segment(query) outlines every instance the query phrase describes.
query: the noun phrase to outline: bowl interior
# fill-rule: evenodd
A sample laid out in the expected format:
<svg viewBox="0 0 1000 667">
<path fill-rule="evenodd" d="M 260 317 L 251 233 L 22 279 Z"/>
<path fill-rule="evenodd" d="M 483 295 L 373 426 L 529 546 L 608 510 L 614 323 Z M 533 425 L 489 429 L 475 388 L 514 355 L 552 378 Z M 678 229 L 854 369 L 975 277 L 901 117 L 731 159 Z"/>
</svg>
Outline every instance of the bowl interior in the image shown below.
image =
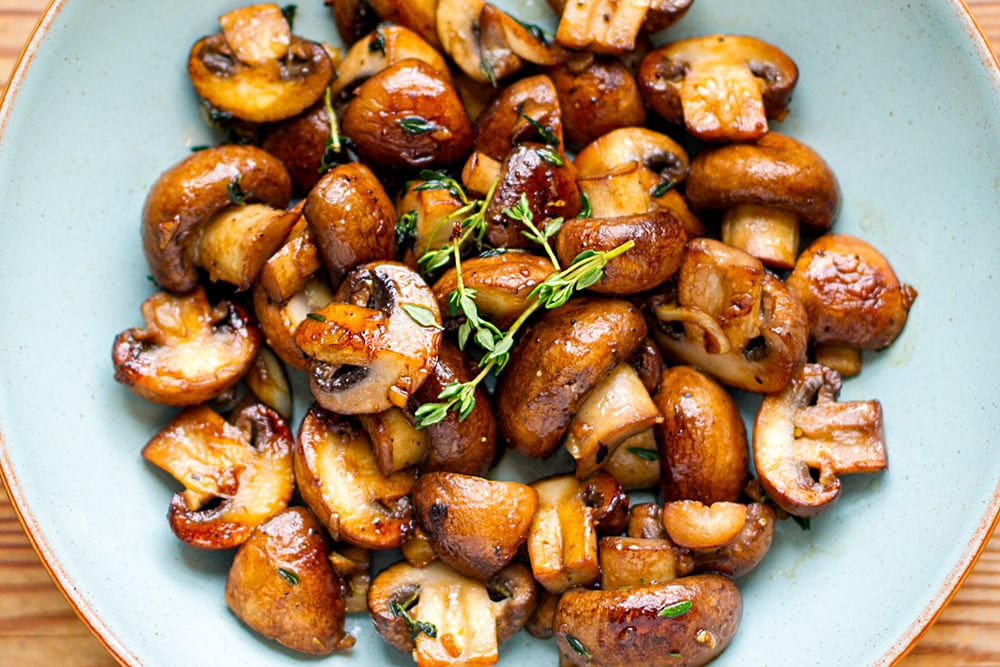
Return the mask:
<svg viewBox="0 0 1000 667">
<path fill-rule="evenodd" d="M 774 128 L 807 142 L 828 160 L 840 179 L 845 202 L 836 229 L 866 238 L 887 255 L 900 277 L 920 291 L 904 334 L 890 349 L 867 359 L 865 373 L 845 383 L 842 399 L 880 398 L 885 409 L 890 468 L 885 474 L 845 480 L 844 496 L 806 532 L 785 521 L 764 564 L 743 581 L 744 617 L 736 641 L 716 664 L 814 664 L 831 655 L 844 665 L 891 662 L 915 639 L 968 567 L 997 515 L 1000 460 L 992 450 L 1000 423 L 991 371 L 1000 367 L 996 345 L 987 345 L 998 300 L 993 282 L 1000 255 L 994 229 L 1000 202 L 1000 75 L 987 47 L 958 1 L 786 3 L 775 0 L 699 0 L 669 37 L 724 32 L 751 34 L 777 44 L 797 61 L 801 76 L 787 119 Z M 163 519 L 175 485 L 143 462 L 138 450 L 174 413 L 144 402 L 113 382 L 110 343 L 119 330 L 139 324 L 139 303 L 154 290 L 139 247 L 139 216 L 145 194 L 162 170 L 213 138 L 201 121 L 183 64 L 193 40 L 216 29 L 215 18 L 234 2 L 177 0 L 166 4 L 58 2 L 0 110 L 0 293 L 7 312 L 0 320 L 0 465 L 14 500 L 59 584 L 115 654 L 133 664 L 210 664 L 216 661 L 303 661 L 246 631 L 227 611 L 222 595 L 230 554 L 201 553 L 182 546 Z M 410 664 L 410 658 L 384 647 L 363 616 L 347 621 L 359 644 L 337 664 Z M 319 2 L 299 5 L 295 32 L 314 39 L 338 41 L 327 9 Z M 540 655 L 555 664 L 554 647 L 521 634 L 502 648 L 502 664 L 516 665 Z M 498 2 L 529 21 L 553 25 L 544 2 Z M 507 462 L 504 473 L 541 476 L 542 467 Z"/>
</svg>

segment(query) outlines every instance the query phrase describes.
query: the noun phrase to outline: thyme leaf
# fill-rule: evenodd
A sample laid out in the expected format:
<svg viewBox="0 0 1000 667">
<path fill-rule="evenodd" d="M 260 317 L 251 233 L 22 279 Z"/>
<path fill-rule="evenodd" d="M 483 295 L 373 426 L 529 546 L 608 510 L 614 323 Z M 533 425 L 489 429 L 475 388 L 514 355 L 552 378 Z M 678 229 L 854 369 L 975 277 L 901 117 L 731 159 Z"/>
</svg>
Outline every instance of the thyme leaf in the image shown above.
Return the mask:
<svg viewBox="0 0 1000 667">
<path fill-rule="evenodd" d="M 429 308 L 420 304 L 409 303 L 405 303 L 401 305 L 402 310 L 415 322 L 421 326 L 442 330 L 443 328 L 438 322 L 433 311 Z"/>
<path fill-rule="evenodd" d="M 683 600 L 666 606 L 657 613 L 657 617 L 672 619 L 682 616 L 690 610 L 693 604 L 691 600 Z"/>
<path fill-rule="evenodd" d="M 243 174 L 238 172 L 234 179 L 226 186 L 228 197 L 231 204 L 236 205 L 245 206 L 247 203 L 247 199 L 251 194 L 244 191 L 241 185 Z"/>
<path fill-rule="evenodd" d="M 300 580 L 299 576 L 294 571 L 284 568 L 279 567 L 277 570 L 278 573 L 289 585 L 294 586 L 299 584 Z"/>
<path fill-rule="evenodd" d="M 420 116 L 413 115 L 401 118 L 396 120 L 396 124 L 408 135 L 417 135 L 434 131 L 440 129 L 437 124 Z"/>
<path fill-rule="evenodd" d="M 628 447 L 627 451 L 638 458 L 647 462 L 657 461 L 659 457 L 657 452 L 658 451 L 639 447 Z"/>
</svg>

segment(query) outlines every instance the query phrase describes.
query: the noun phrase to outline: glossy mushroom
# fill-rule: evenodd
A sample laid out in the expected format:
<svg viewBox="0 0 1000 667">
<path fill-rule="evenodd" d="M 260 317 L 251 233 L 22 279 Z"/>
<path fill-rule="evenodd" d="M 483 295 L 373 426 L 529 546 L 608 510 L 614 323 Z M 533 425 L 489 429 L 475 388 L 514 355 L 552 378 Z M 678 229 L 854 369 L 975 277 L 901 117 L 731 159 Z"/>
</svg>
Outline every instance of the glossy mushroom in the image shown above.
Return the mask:
<svg viewBox="0 0 1000 667">
<path fill-rule="evenodd" d="M 294 36 L 286 19 L 278 5 L 268 3 L 243 7 L 222 15 L 219 20 L 223 32 L 200 39 L 191 49 L 188 60 L 188 72 L 197 93 L 217 110 L 254 123 L 277 121 L 296 115 L 319 100 L 334 74 L 333 64 L 323 45 Z"/>
<path fill-rule="evenodd" d="M 768 119 L 782 120 L 786 114 L 790 97 L 798 78 L 798 70 L 793 60 L 777 47 L 754 37 L 733 35 L 707 35 L 675 41 L 664 45 L 647 54 L 640 63 L 637 76 L 647 106 L 671 123 L 683 124 L 689 133 L 705 141 L 745 141 L 758 139 L 768 132 Z"/>
<path fill-rule="evenodd" d="M 194 405 L 211 400 L 235 385 L 251 366 L 260 346 L 261 332 L 243 307 L 234 302 L 223 301 L 215 305 L 210 304 L 203 288 L 199 287 L 188 295 L 178 296 L 165 292 L 155 293 L 142 303 L 143 328 L 131 328 L 117 335 L 112 348 L 112 360 L 115 370 L 115 379 L 143 398 L 166 405 Z"/>
<path fill-rule="evenodd" d="M 834 172 L 818 153 L 803 143 L 785 135 L 771 132 L 754 142 L 720 146 L 702 151 L 691 163 L 685 194 L 693 210 L 699 213 L 722 212 L 722 240 L 753 255 L 769 266 L 781 269 L 791 269 L 798 254 L 801 227 L 813 233 L 824 232 L 831 227 L 840 207 L 840 190 Z"/>
<path fill-rule="evenodd" d="M 912 286 L 900 282 L 888 261 L 878 250 L 864 240 L 844 234 L 826 234 L 817 239 L 802 253 L 787 281 L 789 288 L 806 310 L 817 361 L 833 368 L 843 375 L 853 375 L 861 370 L 860 350 L 878 350 L 889 346 L 902 331 L 918 292 Z"/>
</svg>

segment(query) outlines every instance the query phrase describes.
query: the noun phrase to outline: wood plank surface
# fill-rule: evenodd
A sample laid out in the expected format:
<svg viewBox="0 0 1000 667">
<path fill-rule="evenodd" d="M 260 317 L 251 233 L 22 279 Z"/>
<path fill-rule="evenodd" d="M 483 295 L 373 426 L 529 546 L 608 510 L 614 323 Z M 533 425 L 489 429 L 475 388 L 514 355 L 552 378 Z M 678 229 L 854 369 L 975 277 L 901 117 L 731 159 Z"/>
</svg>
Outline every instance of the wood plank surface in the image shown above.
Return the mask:
<svg viewBox="0 0 1000 667">
<path fill-rule="evenodd" d="M 0 666 L 38 667 L 53 665 L 71 665 L 75 667 L 107 667 L 117 663 L 77 617 L 50 579 L 22 530 L 6 495 L 0 486 Z M 967 579 L 938 619 L 908 655 L 899 664 L 903 667 L 969 667 L 1000 666 L 1000 533 L 993 536 Z M 4 85 L 22 46 L 47 2 L 43 0 L 0 0 L 0 89 Z M 1000 48 L 1000 0 L 969 0 L 969 5 L 995 50 Z"/>
</svg>

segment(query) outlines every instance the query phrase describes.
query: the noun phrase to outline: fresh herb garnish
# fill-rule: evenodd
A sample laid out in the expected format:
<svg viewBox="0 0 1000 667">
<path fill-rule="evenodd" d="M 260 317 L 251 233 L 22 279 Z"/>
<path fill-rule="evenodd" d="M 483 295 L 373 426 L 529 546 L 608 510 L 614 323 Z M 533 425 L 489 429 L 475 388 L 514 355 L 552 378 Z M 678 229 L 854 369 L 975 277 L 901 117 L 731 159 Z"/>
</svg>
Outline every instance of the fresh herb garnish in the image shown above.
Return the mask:
<svg viewBox="0 0 1000 667">
<path fill-rule="evenodd" d="M 407 624 L 411 630 L 411 640 L 415 639 L 421 633 L 425 634 L 432 639 L 437 637 L 437 627 L 432 623 L 426 622 L 415 619 L 409 613 L 419 599 L 419 591 L 412 594 L 408 599 L 401 603 L 395 600 L 390 602 L 390 609 L 394 617 L 403 619 Z"/>
<path fill-rule="evenodd" d="M 531 124 L 545 144 L 552 147 L 557 147 L 560 143 L 558 138 L 551 128 L 542 124 L 542 123 L 519 110 L 519 115 Z"/>
<path fill-rule="evenodd" d="M 657 617 L 672 619 L 682 616 L 690 610 L 693 604 L 691 600 L 684 600 L 666 606 L 657 613 Z"/>
<path fill-rule="evenodd" d="M 421 326 L 428 327 L 440 330 L 443 328 L 438 323 L 432 310 L 425 306 L 419 304 L 405 303 L 401 305 L 402 310 L 415 322 Z"/>
<path fill-rule="evenodd" d="M 810 517 L 802 517 L 794 515 L 789 515 L 802 530 L 810 530 L 811 528 Z"/>
<path fill-rule="evenodd" d="M 283 568 L 278 568 L 277 571 L 278 573 L 289 585 L 294 586 L 299 584 L 300 580 L 298 575 L 294 571 Z"/>
<path fill-rule="evenodd" d="M 572 635 L 566 633 L 565 638 L 570 647 L 578 654 L 588 659 L 593 656 L 580 641 Z"/>
<path fill-rule="evenodd" d="M 447 190 L 451 195 L 466 205 L 470 203 L 461 185 L 455 179 L 444 172 L 425 169 L 420 172 L 419 177 L 423 182 L 413 187 L 413 191 L 419 191 L 441 189 Z"/>
<path fill-rule="evenodd" d="M 416 135 L 434 131 L 440 129 L 438 125 L 420 116 L 408 116 L 396 120 L 396 124 L 408 135 Z"/>
<path fill-rule="evenodd" d="M 548 35 L 537 25 L 521 21 L 516 18 L 511 17 L 535 39 L 540 42 L 543 46 L 547 46 L 551 41 Z"/>
<path fill-rule="evenodd" d="M 673 188 L 675 184 L 673 180 L 668 179 L 657 184 L 651 191 L 650 195 L 655 198 L 662 197 Z"/>
<path fill-rule="evenodd" d="M 560 167 L 564 166 L 565 162 L 562 156 L 550 146 L 547 146 L 537 149 L 537 151 L 542 160 L 551 165 L 556 167 Z"/>
<path fill-rule="evenodd" d="M 297 10 L 297 5 L 293 4 L 289 4 L 281 7 L 281 12 L 289 26 L 290 32 L 293 28 Z"/>
<path fill-rule="evenodd" d="M 495 69 L 491 61 L 484 55 L 480 60 L 479 68 L 486 80 L 492 87 L 496 88 L 498 83 Z"/>
<path fill-rule="evenodd" d="M 329 128 L 329 135 L 326 140 L 324 153 L 321 159 L 319 170 L 321 175 L 338 165 L 347 162 L 349 158 L 343 151 L 344 146 L 339 131 L 339 126 L 332 102 L 332 89 L 328 86 L 324 94 L 324 106 L 328 116 Z"/>
<path fill-rule="evenodd" d="M 514 206 L 503 210 L 504 214 L 511 219 L 519 222 L 526 228 L 521 231 L 523 235 L 542 246 L 557 271 L 561 266 L 549 242 L 550 238 L 556 234 L 563 225 L 564 219 L 560 217 L 547 221 L 544 228 L 540 229 L 534 224 L 532 212 L 526 194 L 522 192 L 518 203 Z"/>
<path fill-rule="evenodd" d="M 482 240 L 486 232 L 485 217 L 486 208 L 498 184 L 495 180 L 484 200 L 470 200 L 455 180 L 446 177 L 435 183 L 435 187 L 447 187 L 451 193 L 458 196 L 463 205 L 444 218 L 440 224 L 452 224 L 451 242 L 440 248 L 429 250 L 421 255 L 418 261 L 418 266 L 425 275 L 443 267 L 454 259 L 456 267 L 460 267 L 462 249 L 468 241 L 474 239 L 478 246 L 482 246 Z M 430 185 L 435 181 L 428 181 L 413 189 L 431 189 Z M 422 176 L 436 174 L 438 172 L 422 172 Z"/>
<path fill-rule="evenodd" d="M 199 152 L 201 151 L 206 150 L 211 147 L 208 145 L 195 145 L 190 147 L 190 151 L 193 152 Z"/>
<path fill-rule="evenodd" d="M 321 322 L 326 322 L 326 317 L 318 313 L 306 313 L 306 318 L 314 321 Z"/>
<path fill-rule="evenodd" d="M 638 458 L 648 462 L 657 461 L 659 457 L 657 452 L 658 451 L 639 447 L 628 447 L 627 451 Z"/>
<path fill-rule="evenodd" d="M 384 56 L 386 56 L 386 39 L 384 34 L 380 29 L 376 29 L 373 33 L 368 46 L 369 53 L 380 53 Z"/>
<path fill-rule="evenodd" d="M 592 207 L 589 195 L 585 192 L 580 192 L 581 209 L 576 218 L 588 218 L 592 217 Z"/>
<path fill-rule="evenodd" d="M 243 174 L 238 172 L 234 179 L 226 186 L 227 192 L 230 202 L 234 205 L 238 205 L 243 206 L 247 204 L 247 199 L 250 194 L 244 191 L 241 185 Z"/>
<path fill-rule="evenodd" d="M 414 245 L 416 239 L 417 223 L 417 212 L 414 210 L 409 210 L 401 215 L 394 226 L 396 240 L 397 254 L 399 257 L 408 249 Z"/>
</svg>

